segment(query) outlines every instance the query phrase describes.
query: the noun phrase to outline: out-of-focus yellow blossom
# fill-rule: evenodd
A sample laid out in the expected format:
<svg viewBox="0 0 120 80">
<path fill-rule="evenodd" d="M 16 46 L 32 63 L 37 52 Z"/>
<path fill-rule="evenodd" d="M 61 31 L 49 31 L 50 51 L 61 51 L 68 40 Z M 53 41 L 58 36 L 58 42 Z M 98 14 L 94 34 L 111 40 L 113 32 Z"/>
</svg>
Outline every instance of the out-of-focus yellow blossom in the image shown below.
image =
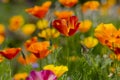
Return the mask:
<svg viewBox="0 0 120 80">
<path fill-rule="evenodd" d="M 120 7 L 118 7 L 117 12 L 119 16 L 120 14 Z"/>
<path fill-rule="evenodd" d="M 111 24 L 106 24 L 102 23 L 100 24 L 96 27 L 95 32 L 98 32 L 98 34 L 101 34 L 103 30 L 104 32 L 104 30 L 109 31 L 105 33 L 111 32 L 113 33 L 114 32 L 118 30 L 116 28 L 113 24 L 109 23 Z M 104 34 L 104 33 L 103 33 L 103 34 Z"/>
<path fill-rule="evenodd" d="M 116 0 L 106 0 L 102 5 L 101 3 L 100 12 L 101 10 L 101 15 L 107 15 L 109 11 L 108 10 L 113 6 L 116 4 Z"/>
<path fill-rule="evenodd" d="M 1 54 L 0 57 L 0 64 L 4 59 L 4 58 Z"/>
<path fill-rule="evenodd" d="M 74 15 L 74 12 L 72 11 L 55 11 L 54 13 L 57 17 L 58 18 L 60 19 L 65 18 L 65 19 L 69 18 L 69 17 Z"/>
<path fill-rule="evenodd" d="M 53 51 L 57 49 L 58 48 L 60 47 L 56 44 L 53 44 L 51 48 L 51 51 Z"/>
<path fill-rule="evenodd" d="M 5 40 L 5 36 L 1 35 L 0 36 L 0 43 L 1 45 L 4 41 Z"/>
<path fill-rule="evenodd" d="M 36 27 L 34 24 L 25 24 L 22 28 L 22 32 L 26 35 L 30 35 L 35 31 Z"/>
<path fill-rule="evenodd" d="M 52 65 L 48 65 L 43 68 L 45 70 L 50 70 L 58 77 L 62 76 L 67 70 L 68 72 L 68 67 L 66 66 L 60 65 L 62 66 L 55 66 L 51 64 Z"/>
<path fill-rule="evenodd" d="M 9 25 L 9 29 L 12 31 L 16 31 L 24 24 L 24 20 L 22 16 L 20 15 L 16 16 L 14 16 L 10 18 Z"/>
<path fill-rule="evenodd" d="M 84 3 L 82 7 L 82 11 L 85 12 L 89 9 L 92 10 L 97 10 L 100 5 L 98 1 L 88 1 Z"/>
<path fill-rule="evenodd" d="M 84 32 L 86 32 L 91 28 L 92 24 L 93 23 L 89 20 L 84 20 L 83 22 L 82 20 L 79 28 L 80 32 L 86 33 Z"/>
<path fill-rule="evenodd" d="M 100 11 L 101 13 L 99 14 L 103 15 L 107 15 L 108 14 L 109 6 L 107 4 L 103 4 L 102 6 L 101 4 Z"/>
<path fill-rule="evenodd" d="M 96 38 L 90 37 L 85 38 L 82 42 L 87 48 L 91 48 L 95 47 L 98 43 L 98 40 Z"/>
<path fill-rule="evenodd" d="M 16 80 L 26 80 L 27 76 L 28 76 L 28 74 L 24 72 L 25 73 L 18 73 L 14 75 L 13 79 Z"/>
<path fill-rule="evenodd" d="M 48 21 L 44 19 L 40 20 L 37 22 L 37 27 L 40 29 L 44 29 L 48 27 Z"/>
<path fill-rule="evenodd" d="M 71 56 L 68 58 L 70 61 L 74 61 L 73 62 L 78 60 L 80 58 L 77 56 Z"/>
<path fill-rule="evenodd" d="M 112 52 L 109 56 L 109 58 L 113 60 L 117 60 L 120 61 L 120 54 L 116 55 L 113 53 Z"/>
<path fill-rule="evenodd" d="M 106 4 L 110 7 L 114 6 L 116 4 L 116 0 L 106 0 Z"/>
<path fill-rule="evenodd" d="M 5 26 L 2 24 L 0 24 L 0 34 L 4 34 L 5 32 Z"/>
<path fill-rule="evenodd" d="M 55 38 L 57 38 L 60 34 L 58 31 L 53 28 L 48 28 L 44 30 L 41 31 L 43 32 L 38 33 L 38 36 L 46 39 Z"/>
<path fill-rule="evenodd" d="M 0 24 L 0 44 L 2 44 L 5 39 L 5 26 L 2 24 Z"/>
</svg>

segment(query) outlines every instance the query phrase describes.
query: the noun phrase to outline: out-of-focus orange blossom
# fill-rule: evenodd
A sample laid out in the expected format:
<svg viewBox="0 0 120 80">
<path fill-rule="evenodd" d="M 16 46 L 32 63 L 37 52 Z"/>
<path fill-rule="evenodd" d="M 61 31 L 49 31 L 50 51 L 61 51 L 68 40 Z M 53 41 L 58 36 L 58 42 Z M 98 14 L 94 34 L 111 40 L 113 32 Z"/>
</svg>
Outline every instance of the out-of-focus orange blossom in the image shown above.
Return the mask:
<svg viewBox="0 0 120 80">
<path fill-rule="evenodd" d="M 19 15 L 15 15 L 17 16 L 12 16 L 9 21 L 9 29 L 12 31 L 18 31 L 16 30 L 20 29 L 20 27 L 24 24 L 24 20 L 23 16 Z"/>
<path fill-rule="evenodd" d="M 72 7 L 79 2 L 77 1 L 79 0 L 58 0 L 61 4 L 67 7 Z"/>
<path fill-rule="evenodd" d="M 65 18 L 63 19 L 69 18 L 69 17 L 74 15 L 74 12 L 72 11 L 55 11 L 54 13 L 56 17 L 60 19 Z"/>
<path fill-rule="evenodd" d="M 34 6 L 33 8 L 29 8 L 24 11 L 28 12 L 30 14 L 35 16 L 36 17 L 40 18 L 44 18 L 48 11 L 50 6 L 51 6 L 52 2 L 51 1 L 47 1 L 40 6 Z"/>
</svg>

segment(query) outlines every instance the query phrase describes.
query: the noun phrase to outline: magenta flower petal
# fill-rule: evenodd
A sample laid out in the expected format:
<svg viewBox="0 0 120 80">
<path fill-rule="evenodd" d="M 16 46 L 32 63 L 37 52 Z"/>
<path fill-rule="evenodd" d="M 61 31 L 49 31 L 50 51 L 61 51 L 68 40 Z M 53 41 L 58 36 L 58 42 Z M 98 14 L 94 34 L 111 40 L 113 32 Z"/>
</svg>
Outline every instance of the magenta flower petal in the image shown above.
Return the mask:
<svg viewBox="0 0 120 80">
<path fill-rule="evenodd" d="M 55 74 L 49 70 L 43 70 L 41 71 L 31 71 L 29 76 L 28 76 L 26 80 L 57 80 L 57 78 Z"/>
</svg>

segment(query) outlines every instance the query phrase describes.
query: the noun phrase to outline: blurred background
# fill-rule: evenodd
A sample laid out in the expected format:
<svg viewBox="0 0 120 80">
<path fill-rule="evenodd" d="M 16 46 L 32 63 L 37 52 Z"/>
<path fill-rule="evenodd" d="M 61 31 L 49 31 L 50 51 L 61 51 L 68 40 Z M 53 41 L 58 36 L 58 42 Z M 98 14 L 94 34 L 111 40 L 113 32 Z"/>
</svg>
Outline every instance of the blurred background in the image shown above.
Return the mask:
<svg viewBox="0 0 120 80">
<path fill-rule="evenodd" d="M 8 20 L 11 16 L 17 15 L 21 14 L 19 15 L 25 16 L 23 17 L 27 20 L 29 15 L 25 12 L 25 9 L 35 5 L 40 5 L 44 2 L 48 0 L 0 0 L 0 23 L 2 23 L 7 24 Z M 115 4 L 112 2 L 116 1 L 115 2 L 116 5 L 120 5 L 120 0 L 96 0 L 97 1 L 98 1 L 103 4 L 108 1 L 112 3 Z M 88 1 L 92 1 L 90 0 L 79 0 L 79 2 L 81 5 L 85 2 Z M 56 0 L 49 0 L 53 2 L 52 7 L 54 7 L 54 3 L 58 1 Z"/>
</svg>

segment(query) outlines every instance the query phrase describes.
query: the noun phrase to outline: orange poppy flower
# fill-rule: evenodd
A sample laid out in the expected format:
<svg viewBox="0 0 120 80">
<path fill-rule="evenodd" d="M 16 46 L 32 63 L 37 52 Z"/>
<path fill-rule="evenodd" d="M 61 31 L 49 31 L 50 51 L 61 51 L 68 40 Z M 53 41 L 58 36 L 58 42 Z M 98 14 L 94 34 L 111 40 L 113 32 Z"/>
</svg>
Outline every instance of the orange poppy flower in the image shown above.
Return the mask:
<svg viewBox="0 0 120 80">
<path fill-rule="evenodd" d="M 77 2 L 78 4 L 78 0 L 58 0 L 61 4 L 67 7 L 73 7 Z"/>
<path fill-rule="evenodd" d="M 39 42 L 33 43 L 28 47 L 28 51 L 32 52 L 36 57 L 41 59 L 45 57 L 49 54 L 50 54 L 50 50 L 47 48 L 50 46 L 50 42 L 49 41 L 45 41 L 43 42 Z"/>
<path fill-rule="evenodd" d="M 98 25 L 95 30 L 95 35 L 100 42 L 102 44 L 108 46 L 113 52 L 114 50 L 114 53 L 118 55 L 119 53 L 120 55 L 120 30 L 117 30 L 115 26 L 112 24 L 105 24 L 101 23 L 103 24 Z"/>
<path fill-rule="evenodd" d="M 57 17 L 57 18 L 61 19 L 62 18 L 67 18 L 74 15 L 74 12 L 72 11 L 60 11 L 62 12 L 58 11 L 55 11 L 54 13 Z"/>
<path fill-rule="evenodd" d="M 32 15 L 33 15 L 39 18 L 43 18 L 46 14 L 48 12 L 49 8 L 51 5 L 51 1 L 48 1 L 44 3 L 43 2 L 42 6 L 34 6 L 36 7 L 26 9 L 25 11 Z"/>
<path fill-rule="evenodd" d="M 2 24 L 0 24 L 0 45 L 4 42 L 5 38 L 5 26 Z"/>
<path fill-rule="evenodd" d="M 21 50 L 21 48 L 10 48 L 0 51 L 0 54 L 8 59 L 10 59 L 10 60 L 14 58 Z"/>
<path fill-rule="evenodd" d="M 17 16 L 12 16 L 9 21 L 9 30 L 14 31 L 12 32 L 19 30 L 22 25 L 24 24 L 24 20 L 23 16 L 19 15 L 15 15 Z"/>
<path fill-rule="evenodd" d="M 84 3 L 82 7 L 82 11 L 85 12 L 89 9 L 92 10 L 97 10 L 100 5 L 101 4 L 97 1 L 88 1 Z"/>
<path fill-rule="evenodd" d="M 78 21 L 78 18 L 76 16 L 72 16 L 66 19 L 62 19 L 54 20 L 52 24 L 54 28 L 56 28 L 58 31 L 66 36 L 71 36 L 77 31 L 80 24 Z"/>
<path fill-rule="evenodd" d="M 38 42 L 38 38 L 36 37 L 35 37 L 31 38 L 31 39 L 26 41 L 24 45 L 25 45 L 25 46 L 27 50 L 29 46 L 33 43 Z"/>
<path fill-rule="evenodd" d="M 18 62 L 19 62 L 24 65 L 27 64 L 35 63 L 37 61 L 37 57 L 33 54 L 29 54 L 31 55 L 27 55 L 24 59 L 23 56 L 21 56 L 18 58 Z"/>
<path fill-rule="evenodd" d="M 112 47 L 114 42 L 115 42 L 115 35 L 113 34 L 115 34 L 117 30 L 113 24 L 104 24 L 103 23 L 99 24 L 96 28 L 95 31 L 94 35 L 95 33 L 95 37 L 97 37 L 97 38 L 100 42 L 101 43 L 104 45 L 106 45 L 110 47 Z M 108 34 L 109 34 L 109 35 L 108 36 Z"/>
</svg>

